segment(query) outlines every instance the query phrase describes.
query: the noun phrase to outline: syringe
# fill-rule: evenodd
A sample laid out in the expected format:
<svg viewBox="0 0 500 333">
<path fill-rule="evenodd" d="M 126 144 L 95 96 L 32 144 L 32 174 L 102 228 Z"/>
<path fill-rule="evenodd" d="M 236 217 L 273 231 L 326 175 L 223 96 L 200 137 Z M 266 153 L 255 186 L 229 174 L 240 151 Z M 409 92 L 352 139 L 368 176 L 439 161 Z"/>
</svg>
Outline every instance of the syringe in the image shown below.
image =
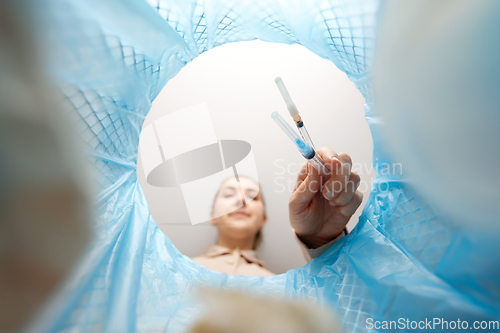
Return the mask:
<svg viewBox="0 0 500 333">
<path fill-rule="evenodd" d="M 307 159 L 310 164 L 326 179 L 330 178 L 331 172 L 327 167 L 322 159 L 315 151 L 312 147 L 301 139 L 297 134 L 285 121 L 278 112 L 273 112 L 271 116 L 279 126 L 296 145 L 299 151 L 303 157 Z"/>
<path fill-rule="evenodd" d="M 282 96 L 285 101 L 287 108 L 295 123 L 304 141 L 307 143 L 315 150 L 314 144 L 313 143 L 303 122 L 296 106 L 293 102 L 284 84 L 282 79 L 280 77 L 276 77 L 275 82 Z"/>
</svg>

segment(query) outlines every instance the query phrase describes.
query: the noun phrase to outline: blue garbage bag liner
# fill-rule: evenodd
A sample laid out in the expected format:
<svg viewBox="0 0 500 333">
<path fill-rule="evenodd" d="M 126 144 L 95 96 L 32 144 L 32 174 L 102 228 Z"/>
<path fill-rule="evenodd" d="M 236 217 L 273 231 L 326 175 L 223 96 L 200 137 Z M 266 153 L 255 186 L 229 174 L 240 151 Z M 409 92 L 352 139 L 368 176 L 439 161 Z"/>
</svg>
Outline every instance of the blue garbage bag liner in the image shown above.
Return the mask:
<svg viewBox="0 0 500 333">
<path fill-rule="evenodd" d="M 200 0 L 38 0 L 30 2 L 33 16 L 37 18 L 39 42 L 46 46 L 45 61 L 47 70 L 64 96 L 63 105 L 89 149 L 98 174 L 99 192 L 95 205 L 94 239 L 77 270 L 64 289 L 64 294 L 51 313 L 37 323 L 37 331 L 111 331 L 116 332 L 153 331 L 182 332 L 200 316 L 202 307 L 192 294 L 193 289 L 204 285 L 288 298 L 304 298 L 331 305 L 336 309 L 344 332 L 362 332 L 375 330 L 374 321 L 423 321 L 435 318 L 448 321 L 497 320 L 500 316 L 500 245 L 487 230 L 470 230 L 455 225 L 444 216 L 438 216 L 424 198 L 414 191 L 404 175 L 377 172 L 369 198 L 356 228 L 320 257 L 312 260 L 303 267 L 272 277 L 252 277 L 224 275 L 206 269 L 180 253 L 155 223 L 137 179 L 136 170 L 139 136 L 144 120 L 154 99 L 169 80 L 186 64 L 202 53 L 224 43 L 257 39 L 277 43 L 300 44 L 322 57 L 331 61 L 354 82 L 365 98 L 366 118 L 371 128 L 374 144 L 374 169 L 394 160 L 381 138 L 381 123 L 385 122 L 373 106 L 371 70 L 380 2 L 373 0 L 278 1 L 254 2 Z M 397 327 L 401 332 L 410 328 Z"/>
</svg>

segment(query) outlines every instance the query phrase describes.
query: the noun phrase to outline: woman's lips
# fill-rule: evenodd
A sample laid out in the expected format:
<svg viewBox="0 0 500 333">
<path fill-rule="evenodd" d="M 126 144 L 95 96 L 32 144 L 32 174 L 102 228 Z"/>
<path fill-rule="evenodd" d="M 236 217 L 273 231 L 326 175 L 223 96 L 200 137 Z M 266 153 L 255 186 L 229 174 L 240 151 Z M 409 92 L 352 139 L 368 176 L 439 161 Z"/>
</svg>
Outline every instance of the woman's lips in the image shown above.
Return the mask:
<svg viewBox="0 0 500 333">
<path fill-rule="evenodd" d="M 248 217 L 249 215 L 249 214 L 242 212 L 236 212 L 228 214 L 231 216 L 238 217 Z"/>
</svg>

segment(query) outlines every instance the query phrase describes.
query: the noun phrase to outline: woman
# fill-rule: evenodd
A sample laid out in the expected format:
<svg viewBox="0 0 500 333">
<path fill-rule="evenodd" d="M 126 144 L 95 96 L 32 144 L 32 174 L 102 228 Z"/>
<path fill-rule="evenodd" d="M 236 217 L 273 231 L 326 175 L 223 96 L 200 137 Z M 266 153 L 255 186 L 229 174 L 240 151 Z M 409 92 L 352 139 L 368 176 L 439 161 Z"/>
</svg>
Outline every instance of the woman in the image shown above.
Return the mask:
<svg viewBox="0 0 500 333">
<path fill-rule="evenodd" d="M 267 220 L 263 198 L 259 185 L 251 178 L 239 176 L 239 183 L 233 176 L 222 183 L 215 197 L 211 213 L 211 223 L 219 229 L 216 244 L 201 256 L 193 258 L 194 261 L 212 270 L 227 274 L 257 276 L 270 276 L 275 275 L 263 267 L 263 263 L 257 256 L 256 249 L 261 237 L 262 230 Z"/>
<path fill-rule="evenodd" d="M 338 240 L 347 233 L 345 226 L 362 202 L 362 193 L 358 190 L 360 179 L 359 175 L 351 170 L 352 162 L 350 156 L 344 153 L 337 154 L 332 148 L 322 148 L 317 151 L 332 172 L 330 179 L 322 179 L 318 172 L 306 162 L 300 170 L 297 181 L 289 202 L 290 223 L 295 232 L 302 251 L 307 260 L 319 256 Z M 215 198 L 211 213 L 212 222 L 218 229 L 217 243 L 201 256 L 193 258 L 194 261 L 212 270 L 233 275 L 268 276 L 275 275 L 263 267 L 263 262 L 259 260 L 255 251 L 261 236 L 261 231 L 267 220 L 265 206 L 259 184 L 247 177 L 239 177 L 239 182 L 233 177 L 222 183 Z"/>
</svg>

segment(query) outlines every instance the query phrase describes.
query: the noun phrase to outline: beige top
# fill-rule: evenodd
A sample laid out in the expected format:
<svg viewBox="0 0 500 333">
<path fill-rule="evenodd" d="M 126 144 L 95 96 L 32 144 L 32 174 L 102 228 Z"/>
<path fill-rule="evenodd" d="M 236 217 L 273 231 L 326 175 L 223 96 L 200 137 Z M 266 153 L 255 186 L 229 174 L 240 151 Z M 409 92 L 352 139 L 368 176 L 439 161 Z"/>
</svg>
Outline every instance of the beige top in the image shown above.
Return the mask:
<svg viewBox="0 0 500 333">
<path fill-rule="evenodd" d="M 214 271 L 234 275 L 261 276 L 273 276 L 274 274 L 263 267 L 263 262 L 258 259 L 256 251 L 252 250 L 239 250 L 239 247 L 233 250 L 220 246 L 216 245 L 209 248 L 207 252 L 200 256 L 193 258 L 194 261 Z"/>
<path fill-rule="evenodd" d="M 273 276 L 275 274 L 264 268 L 264 262 L 258 259 L 257 252 L 253 250 L 240 250 L 237 248 L 233 250 L 221 246 L 215 245 L 208 249 L 208 251 L 200 256 L 194 257 L 193 260 L 199 264 L 217 272 L 234 275 L 259 276 Z M 308 261 L 319 256 L 327 250 L 345 234 L 343 231 L 338 237 L 317 249 L 310 249 L 295 235 L 305 259 Z"/>
</svg>

